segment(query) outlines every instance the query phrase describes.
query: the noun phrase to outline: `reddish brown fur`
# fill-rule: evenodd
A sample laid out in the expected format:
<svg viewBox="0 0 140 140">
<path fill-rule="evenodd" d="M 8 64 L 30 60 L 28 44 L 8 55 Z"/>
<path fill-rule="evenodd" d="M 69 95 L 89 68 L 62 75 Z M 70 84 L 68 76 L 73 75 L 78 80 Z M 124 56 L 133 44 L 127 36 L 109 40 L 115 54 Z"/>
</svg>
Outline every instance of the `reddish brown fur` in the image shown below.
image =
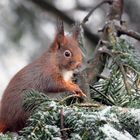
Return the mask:
<svg viewBox="0 0 140 140">
<path fill-rule="evenodd" d="M 78 67 L 77 66 L 78 64 L 82 62 L 82 58 L 80 49 L 78 47 L 77 42 L 74 38 L 70 37 L 66 37 L 63 35 L 61 39 L 63 39 L 58 41 L 57 35 L 52 45 L 47 52 L 46 52 L 39 58 L 35 61 L 25 67 L 21 70 L 12 78 L 7 87 L 3 95 L 1 103 L 0 122 L 0 130 L 1 132 L 12 131 L 18 131 L 24 127 L 26 121 L 29 116 L 30 112 L 25 112 L 22 107 L 23 96 L 24 90 L 34 89 L 47 94 L 47 92 L 51 92 L 55 97 L 55 93 L 59 92 L 68 91 L 75 94 L 77 93 L 81 96 L 85 95 L 83 93 L 78 86 L 70 81 L 65 81 L 62 75 L 62 71 L 63 69 L 68 70 L 73 70 Z M 63 53 L 66 49 L 70 50 L 72 53 L 72 58 L 70 59 L 66 59 L 63 54 Z M 60 44 L 60 49 L 59 47 Z"/>
</svg>

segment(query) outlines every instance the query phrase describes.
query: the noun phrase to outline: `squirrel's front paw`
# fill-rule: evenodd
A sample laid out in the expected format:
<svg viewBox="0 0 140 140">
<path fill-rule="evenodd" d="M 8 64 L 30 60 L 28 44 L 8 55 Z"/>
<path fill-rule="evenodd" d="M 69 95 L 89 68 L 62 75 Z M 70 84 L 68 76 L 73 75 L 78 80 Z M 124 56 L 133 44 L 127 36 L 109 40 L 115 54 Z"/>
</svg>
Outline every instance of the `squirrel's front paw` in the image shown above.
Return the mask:
<svg viewBox="0 0 140 140">
<path fill-rule="evenodd" d="M 81 96 L 85 96 L 86 98 L 86 96 L 82 91 L 78 85 L 74 84 L 73 85 L 74 89 L 73 87 L 73 93 L 79 95 L 81 98 Z"/>
</svg>

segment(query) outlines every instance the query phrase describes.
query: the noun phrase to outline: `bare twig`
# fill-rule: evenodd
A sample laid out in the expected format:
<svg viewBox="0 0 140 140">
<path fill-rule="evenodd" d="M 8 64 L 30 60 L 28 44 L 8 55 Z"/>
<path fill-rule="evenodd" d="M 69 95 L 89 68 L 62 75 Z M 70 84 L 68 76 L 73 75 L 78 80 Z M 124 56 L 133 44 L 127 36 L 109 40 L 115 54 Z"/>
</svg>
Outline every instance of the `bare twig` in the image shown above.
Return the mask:
<svg viewBox="0 0 140 140">
<path fill-rule="evenodd" d="M 113 57 L 113 55 L 111 51 L 112 50 L 107 49 L 109 48 L 103 47 L 102 48 L 102 49 L 97 50 L 101 53 L 105 53 L 112 57 Z"/>
<path fill-rule="evenodd" d="M 64 109 L 62 107 L 60 114 L 60 122 L 61 120 L 60 124 L 61 122 L 61 126 L 62 138 L 63 140 L 67 140 L 67 133 L 64 127 Z"/>
<path fill-rule="evenodd" d="M 106 3 L 112 4 L 111 3 L 114 1 L 112 0 L 104 0 L 98 4 L 94 7 L 92 7 L 94 8 L 90 10 L 90 11 L 85 17 L 82 21 L 81 25 L 83 25 L 87 22 L 89 18 L 95 10 L 101 6 L 102 5 Z"/>
<path fill-rule="evenodd" d="M 75 97 L 79 97 L 79 95 L 73 94 L 74 95 L 70 95 L 66 97 L 59 101 L 60 104 L 62 104 L 69 99 Z"/>
<path fill-rule="evenodd" d="M 120 21 L 121 25 L 122 23 L 123 22 L 121 18 L 122 16 L 124 5 L 124 0 L 113 0 L 113 2 L 110 8 L 110 11 L 108 15 L 109 20 L 115 20 L 113 19 Z"/>
<path fill-rule="evenodd" d="M 102 47 L 102 48 L 98 50 L 99 52 L 108 54 L 109 55 L 112 57 L 119 56 L 128 56 L 130 54 L 119 51 L 116 51 L 110 50 L 106 47 Z"/>
<path fill-rule="evenodd" d="M 84 103 L 80 104 L 74 104 L 74 106 L 83 107 L 91 108 L 94 107 L 100 107 L 102 105 L 99 104 L 95 104 L 91 103 L 93 104 L 87 103 L 82 104 Z"/>
<path fill-rule="evenodd" d="M 140 34 L 134 31 L 130 30 L 124 29 L 118 26 L 116 26 L 117 32 L 118 30 L 118 35 L 123 35 L 123 34 L 131 37 L 139 41 L 140 41 Z"/>
<path fill-rule="evenodd" d="M 73 129 L 71 128 L 65 128 L 63 129 L 59 130 L 61 131 L 67 131 Z"/>
<path fill-rule="evenodd" d="M 103 54 L 99 52 L 99 49 L 101 45 L 101 41 L 99 41 L 95 49 L 93 56 L 93 58 L 91 58 L 91 59 L 87 61 L 87 66 L 86 70 L 87 78 L 88 83 L 92 83 L 98 80 L 97 79 L 98 76 L 102 71 L 104 67 L 105 60 L 103 55 L 101 55 Z"/>
</svg>

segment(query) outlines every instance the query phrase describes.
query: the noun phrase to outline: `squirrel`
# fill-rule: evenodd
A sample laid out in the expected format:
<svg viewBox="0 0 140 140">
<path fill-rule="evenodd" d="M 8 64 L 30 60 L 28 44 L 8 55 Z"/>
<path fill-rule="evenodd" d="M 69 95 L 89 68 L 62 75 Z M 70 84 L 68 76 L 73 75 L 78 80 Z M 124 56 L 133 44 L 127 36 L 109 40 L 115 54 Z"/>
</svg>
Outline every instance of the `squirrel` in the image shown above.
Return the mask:
<svg viewBox="0 0 140 140">
<path fill-rule="evenodd" d="M 55 38 L 52 44 L 44 54 L 43 54 L 37 59 L 20 70 L 11 80 L 5 90 L 2 97 L 0 109 L 0 132 L 4 133 L 8 131 L 15 132 L 17 132 L 21 130 L 25 125 L 30 113 L 25 111 L 22 106 L 23 100 L 24 90 L 28 90 L 33 89 L 46 94 L 46 96 L 48 92 L 55 96 L 58 93 L 67 91 L 78 96 L 86 96 L 82 91 L 77 84 L 73 83 L 71 79 L 73 75 L 74 70 L 80 67 L 82 63 L 82 54 L 80 48 L 79 48 L 77 39 L 78 35 L 78 31 L 73 31 L 73 34 L 70 36 L 65 36 L 64 31 L 63 23 L 60 19 L 57 25 L 57 33 Z"/>
</svg>

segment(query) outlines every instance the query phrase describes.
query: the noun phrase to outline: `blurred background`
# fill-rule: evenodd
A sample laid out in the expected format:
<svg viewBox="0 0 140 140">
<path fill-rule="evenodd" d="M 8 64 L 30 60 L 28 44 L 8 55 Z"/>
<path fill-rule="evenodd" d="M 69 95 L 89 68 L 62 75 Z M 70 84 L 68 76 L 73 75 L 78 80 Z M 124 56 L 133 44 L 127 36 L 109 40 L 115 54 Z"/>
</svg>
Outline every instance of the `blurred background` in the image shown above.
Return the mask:
<svg viewBox="0 0 140 140">
<path fill-rule="evenodd" d="M 89 0 L 11 0 L 0 0 L 0 97 L 3 92 L 9 81 L 15 73 L 36 58 L 50 46 L 56 32 L 56 20 L 58 16 L 64 21 L 65 25 L 65 29 L 66 33 L 71 31 L 72 24 L 76 21 L 81 21 L 86 15 L 91 8 L 101 1 Z M 85 41 L 87 52 L 87 56 L 91 57 L 94 49 L 98 41 L 98 29 L 103 27 L 105 21 L 109 6 L 105 5 L 95 11 L 92 15 L 87 23 L 84 31 L 85 35 Z M 124 0 L 125 4 L 123 19 L 127 21 L 128 28 L 140 32 L 140 0 Z M 139 51 L 140 45 L 138 41 L 129 38 L 129 40 L 135 47 Z"/>
</svg>

